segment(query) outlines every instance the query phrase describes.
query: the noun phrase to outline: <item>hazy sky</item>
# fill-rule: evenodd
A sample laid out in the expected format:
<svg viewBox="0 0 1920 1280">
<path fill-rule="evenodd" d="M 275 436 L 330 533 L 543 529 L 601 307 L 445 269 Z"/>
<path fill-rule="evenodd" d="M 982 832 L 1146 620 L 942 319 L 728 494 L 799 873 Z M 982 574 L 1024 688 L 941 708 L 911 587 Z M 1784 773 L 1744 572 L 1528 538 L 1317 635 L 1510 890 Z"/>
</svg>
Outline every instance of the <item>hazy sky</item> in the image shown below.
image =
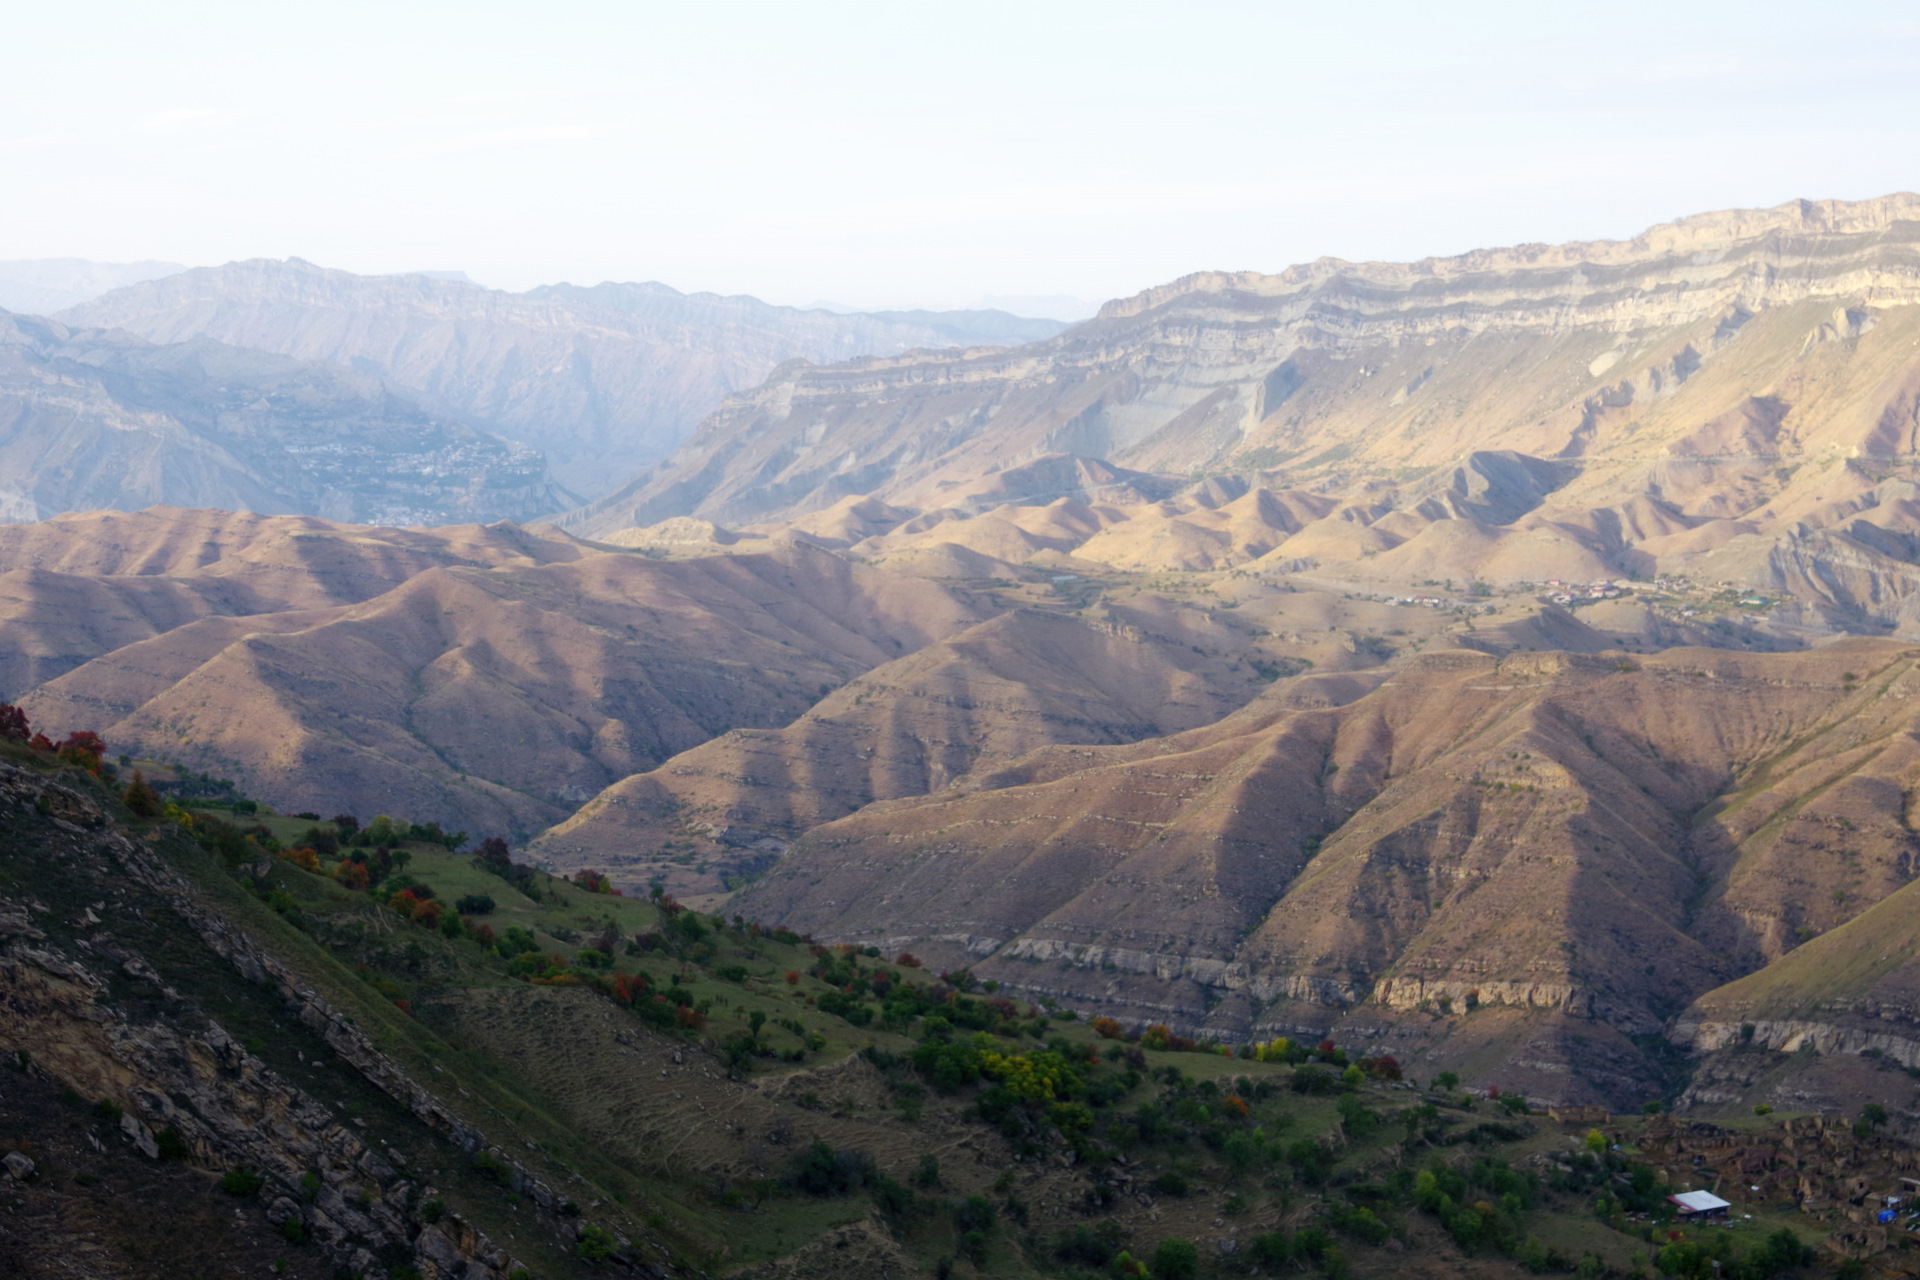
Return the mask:
<svg viewBox="0 0 1920 1280">
<path fill-rule="evenodd" d="M 983 295 L 1119 296 L 1199 269 L 1276 269 L 1319 256 L 1401 259 L 1516 242 L 1623 236 L 1687 212 L 1813 197 L 1859 198 L 1920 186 L 1920 6 L 1907 3 L 1313 4 L 1166 3 L 528 3 L 86 4 L 13 7 L 0 22 L 0 256 L 203 262 L 288 254 L 363 272 L 456 267 L 498 287 L 638 278 L 791 302 L 957 305 Z"/>
</svg>

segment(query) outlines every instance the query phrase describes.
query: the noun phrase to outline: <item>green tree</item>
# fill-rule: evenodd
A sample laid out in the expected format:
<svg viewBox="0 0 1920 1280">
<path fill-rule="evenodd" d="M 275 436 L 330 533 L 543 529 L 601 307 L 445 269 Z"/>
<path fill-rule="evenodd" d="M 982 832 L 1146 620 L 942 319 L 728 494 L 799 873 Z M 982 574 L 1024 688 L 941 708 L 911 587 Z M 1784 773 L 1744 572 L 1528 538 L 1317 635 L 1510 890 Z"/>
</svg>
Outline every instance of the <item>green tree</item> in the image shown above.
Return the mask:
<svg viewBox="0 0 1920 1280">
<path fill-rule="evenodd" d="M 1171 1236 L 1161 1242 L 1154 1253 L 1150 1269 L 1156 1280 L 1195 1280 L 1199 1272 L 1199 1252 L 1191 1241 Z"/>
</svg>

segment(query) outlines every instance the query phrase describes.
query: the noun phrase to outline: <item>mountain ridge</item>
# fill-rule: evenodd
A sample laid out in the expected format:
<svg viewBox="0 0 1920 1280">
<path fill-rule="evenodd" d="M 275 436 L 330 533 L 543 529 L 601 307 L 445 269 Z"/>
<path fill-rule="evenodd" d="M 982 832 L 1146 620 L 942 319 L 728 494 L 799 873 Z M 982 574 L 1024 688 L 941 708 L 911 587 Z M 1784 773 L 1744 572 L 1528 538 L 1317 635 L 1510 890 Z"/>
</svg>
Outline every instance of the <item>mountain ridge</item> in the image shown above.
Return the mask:
<svg viewBox="0 0 1920 1280">
<path fill-rule="evenodd" d="M 1509 448 L 1538 456 L 1604 460 L 1634 420 L 1680 392 L 1702 366 L 1740 345 L 1756 315 L 1805 311 L 1787 355 L 1827 323 L 1844 342 L 1920 299 L 1920 197 L 1902 195 L 1874 201 L 1816 203 L 1690 219 L 1625 242 L 1601 242 L 1608 262 L 1578 265 L 1582 245 L 1486 251 L 1418 264 L 1315 263 L 1276 275 L 1201 273 L 1108 305 L 1096 319 L 1040 344 L 993 352 L 872 358 L 827 368 L 793 370 L 729 401 L 664 462 L 561 523 L 588 533 L 685 514 L 731 522 L 793 517 L 856 493 L 911 507 L 938 507 L 942 485 L 1049 453 L 1070 452 L 1153 473 L 1284 468 L 1318 481 L 1372 466 L 1440 465 L 1468 449 Z M 1504 360 L 1513 376 L 1494 388 L 1474 372 Z M 1464 352 L 1474 342 L 1503 344 L 1501 351 Z M 1729 398 L 1705 417 L 1735 410 L 1741 399 Z M 1455 423 L 1474 420 L 1472 443 Z"/>
<path fill-rule="evenodd" d="M 587 497 L 669 448 L 726 393 L 751 387 L 779 364 L 798 358 L 833 360 L 868 351 L 937 346 L 979 327 L 1017 337 L 1064 327 L 990 312 L 909 322 L 777 307 L 743 295 L 683 294 L 662 284 L 545 285 L 519 295 L 425 275 L 362 276 L 296 259 L 255 259 L 194 269 L 109 292 L 60 314 L 63 321 L 77 326 L 124 329 L 160 343 L 202 338 L 369 371 L 482 429 L 520 441 L 545 453 L 560 482 Z"/>
</svg>

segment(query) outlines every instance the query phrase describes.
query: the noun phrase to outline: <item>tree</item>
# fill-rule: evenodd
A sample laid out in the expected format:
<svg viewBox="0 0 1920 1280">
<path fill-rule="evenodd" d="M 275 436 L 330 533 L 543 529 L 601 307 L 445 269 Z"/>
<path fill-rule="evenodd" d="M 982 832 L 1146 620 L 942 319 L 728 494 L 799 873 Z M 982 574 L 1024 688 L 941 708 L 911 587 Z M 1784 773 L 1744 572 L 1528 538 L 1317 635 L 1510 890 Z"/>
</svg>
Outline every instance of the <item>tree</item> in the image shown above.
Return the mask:
<svg viewBox="0 0 1920 1280">
<path fill-rule="evenodd" d="M 1194 1280 L 1199 1271 L 1199 1255 L 1196 1246 L 1191 1241 L 1171 1236 L 1161 1242 L 1154 1253 L 1150 1268 L 1152 1275 L 1158 1280 Z"/>
<path fill-rule="evenodd" d="M 98 734 L 88 730 L 80 730 L 72 733 L 56 747 L 56 754 L 62 761 L 79 766 L 98 776 L 106 751 L 106 744 Z"/>
<path fill-rule="evenodd" d="M 0 703 L 0 740 L 24 743 L 28 742 L 33 735 L 27 716 L 22 709 L 12 703 Z"/>
<path fill-rule="evenodd" d="M 157 792 L 146 780 L 142 772 L 136 769 L 123 798 L 126 807 L 136 818 L 158 818 L 164 811 L 164 804 Z"/>
</svg>

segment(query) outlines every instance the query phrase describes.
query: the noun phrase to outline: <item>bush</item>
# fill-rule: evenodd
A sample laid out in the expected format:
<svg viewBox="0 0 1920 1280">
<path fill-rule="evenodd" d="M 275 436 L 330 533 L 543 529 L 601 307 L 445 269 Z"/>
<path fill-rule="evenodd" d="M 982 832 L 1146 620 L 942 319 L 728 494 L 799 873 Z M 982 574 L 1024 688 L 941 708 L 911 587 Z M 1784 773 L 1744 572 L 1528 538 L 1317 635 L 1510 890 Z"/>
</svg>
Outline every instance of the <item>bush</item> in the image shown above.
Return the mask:
<svg viewBox="0 0 1920 1280">
<path fill-rule="evenodd" d="M 991 1231 L 996 1224 L 997 1214 L 992 1202 L 984 1196 L 977 1195 L 966 1198 L 954 1207 L 954 1219 L 956 1230 L 966 1233 Z"/>
<path fill-rule="evenodd" d="M 1389 1226 L 1369 1209 L 1361 1206 L 1352 1206 L 1335 1213 L 1330 1220 L 1333 1228 L 1351 1239 L 1367 1244 L 1376 1245 L 1384 1244 L 1390 1235 Z"/>
<path fill-rule="evenodd" d="M 490 915 L 496 908 L 496 903 L 490 896 L 483 894 L 469 894 L 458 899 L 455 905 L 456 910 L 462 915 Z"/>
<path fill-rule="evenodd" d="M 167 1126 L 158 1132 L 155 1136 L 161 1159 L 186 1159 L 190 1154 L 190 1149 L 183 1135 L 174 1126 Z"/>
<path fill-rule="evenodd" d="M 1195 1280 L 1199 1271 L 1199 1252 L 1191 1241 L 1171 1236 L 1161 1242 L 1154 1253 L 1150 1268 L 1155 1280 Z"/>
<path fill-rule="evenodd" d="M 963 1233 L 959 1242 L 959 1252 L 973 1263 L 976 1268 L 984 1267 L 988 1259 L 990 1240 L 985 1232 L 975 1230 Z"/>
<path fill-rule="evenodd" d="M 428 1224 L 435 1224 L 444 1217 L 447 1210 L 444 1200 L 436 1197 L 424 1202 L 420 1207 L 419 1213 L 422 1221 Z"/>
<path fill-rule="evenodd" d="M 580 1256 L 589 1261 L 603 1261 L 613 1257 L 618 1250 L 617 1242 L 611 1233 L 604 1229 L 588 1225 L 580 1229 L 577 1251 Z"/>
<path fill-rule="evenodd" d="M 1095 1226 L 1077 1225 L 1059 1233 L 1053 1238 L 1052 1251 L 1055 1258 L 1064 1264 L 1092 1269 L 1105 1269 L 1120 1252 L 1123 1244 L 1123 1231 L 1116 1222 L 1107 1221 Z"/>
<path fill-rule="evenodd" d="M 837 1150 L 823 1141 L 816 1139 L 805 1152 L 796 1157 L 789 1169 L 786 1182 L 795 1189 L 818 1198 L 846 1195 L 872 1181 L 875 1176 L 872 1160 L 865 1153 L 849 1150 Z"/>
<path fill-rule="evenodd" d="M 244 1168 L 229 1169 L 223 1176 L 220 1185 L 222 1190 L 229 1194 L 246 1197 L 257 1194 L 265 1181 L 260 1174 Z"/>
<path fill-rule="evenodd" d="M 1189 1194 L 1190 1186 L 1186 1177 L 1177 1170 L 1168 1170 L 1154 1179 L 1149 1186 L 1155 1194 L 1176 1197 L 1183 1197 Z"/>
<path fill-rule="evenodd" d="M 1254 1236 L 1248 1243 L 1248 1259 L 1256 1267 L 1264 1271 L 1278 1271 L 1291 1260 L 1293 1252 L 1292 1240 L 1283 1232 L 1271 1232 Z"/>
</svg>

